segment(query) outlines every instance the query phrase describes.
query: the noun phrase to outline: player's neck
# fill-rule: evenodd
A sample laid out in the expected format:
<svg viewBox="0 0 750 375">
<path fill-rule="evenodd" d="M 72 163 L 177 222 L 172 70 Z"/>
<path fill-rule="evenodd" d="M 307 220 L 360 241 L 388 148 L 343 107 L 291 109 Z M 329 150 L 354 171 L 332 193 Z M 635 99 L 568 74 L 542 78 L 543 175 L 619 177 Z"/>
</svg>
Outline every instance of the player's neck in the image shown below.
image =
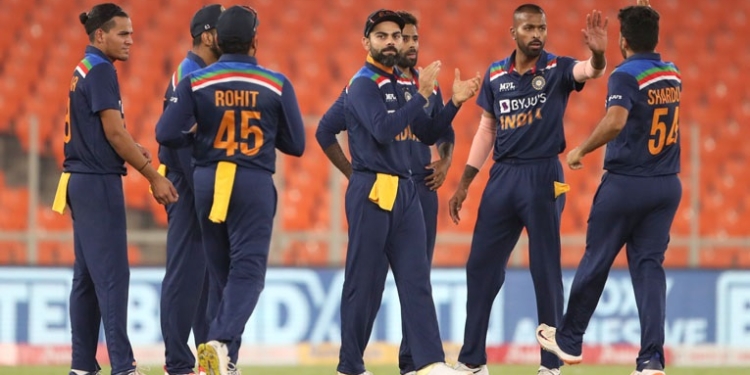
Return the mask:
<svg viewBox="0 0 750 375">
<path fill-rule="evenodd" d="M 413 78 L 413 74 L 412 73 L 411 68 L 398 66 L 398 68 L 401 72 L 403 77 L 408 78 L 406 79 L 411 79 Z"/>
<path fill-rule="evenodd" d="M 210 65 L 217 61 L 218 59 L 216 55 L 208 48 L 204 47 L 196 47 L 194 48 L 193 48 L 192 52 L 201 58 L 206 65 Z"/>
<path fill-rule="evenodd" d="M 514 68 L 519 74 L 523 74 L 530 70 L 534 68 L 538 61 L 541 55 L 538 55 L 534 57 L 530 57 L 519 51 L 517 51 L 515 57 Z"/>
</svg>

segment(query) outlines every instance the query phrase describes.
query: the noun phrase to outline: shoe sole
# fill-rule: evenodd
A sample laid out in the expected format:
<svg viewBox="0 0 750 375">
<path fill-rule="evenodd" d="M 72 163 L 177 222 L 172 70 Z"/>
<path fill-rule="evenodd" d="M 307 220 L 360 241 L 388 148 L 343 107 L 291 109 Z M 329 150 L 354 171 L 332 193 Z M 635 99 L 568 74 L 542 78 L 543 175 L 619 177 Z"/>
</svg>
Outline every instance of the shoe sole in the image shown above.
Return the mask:
<svg viewBox="0 0 750 375">
<path fill-rule="evenodd" d="M 199 366 L 204 369 L 206 375 L 227 375 L 221 373 L 219 357 L 217 351 L 213 346 L 206 344 L 200 344 L 198 348 L 198 356 Z"/>
<path fill-rule="evenodd" d="M 537 340 L 542 348 L 544 350 L 551 353 L 556 355 L 561 361 L 567 365 L 576 365 L 582 363 L 582 357 L 573 357 L 567 354 L 562 352 L 561 350 L 552 348 L 545 344 L 549 340 L 541 334 L 541 330 L 538 329 L 536 333 L 537 335 Z"/>
</svg>

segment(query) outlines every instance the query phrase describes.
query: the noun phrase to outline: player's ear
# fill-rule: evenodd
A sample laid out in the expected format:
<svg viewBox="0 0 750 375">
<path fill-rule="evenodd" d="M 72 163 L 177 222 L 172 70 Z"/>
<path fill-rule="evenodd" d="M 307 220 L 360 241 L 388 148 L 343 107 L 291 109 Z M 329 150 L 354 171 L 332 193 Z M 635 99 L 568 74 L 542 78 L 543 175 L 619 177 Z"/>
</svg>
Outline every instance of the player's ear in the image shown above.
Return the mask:
<svg viewBox="0 0 750 375">
<path fill-rule="evenodd" d="M 510 33 L 513 39 L 516 40 L 516 31 L 515 27 L 510 27 Z"/>
<path fill-rule="evenodd" d="M 255 38 L 254 36 L 251 42 L 251 49 L 256 50 L 257 50 L 258 46 L 258 40 L 257 35 Z"/>
<path fill-rule="evenodd" d="M 369 52 L 370 48 L 370 41 L 368 37 L 363 37 L 362 40 L 362 45 L 365 50 Z"/>
<path fill-rule="evenodd" d="M 100 43 L 103 43 L 104 41 L 104 30 L 100 28 L 95 31 L 95 40 Z"/>
</svg>

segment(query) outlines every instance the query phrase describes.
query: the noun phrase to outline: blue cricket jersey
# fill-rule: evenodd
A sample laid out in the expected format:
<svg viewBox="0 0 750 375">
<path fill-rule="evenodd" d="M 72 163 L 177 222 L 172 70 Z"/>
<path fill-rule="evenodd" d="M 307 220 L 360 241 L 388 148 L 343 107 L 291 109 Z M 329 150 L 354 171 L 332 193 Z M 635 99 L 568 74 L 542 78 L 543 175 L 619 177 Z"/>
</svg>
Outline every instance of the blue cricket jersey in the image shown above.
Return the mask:
<svg viewBox="0 0 750 375">
<path fill-rule="evenodd" d="M 87 46 L 84 57 L 76 67 L 71 81 L 69 94 L 68 113 L 66 117 L 63 171 L 67 172 L 97 174 L 127 174 L 123 159 L 119 156 L 107 140 L 99 113 L 103 110 L 115 109 L 123 113 L 119 85 L 115 68 L 110 59 L 100 50 L 92 46 Z"/>
<path fill-rule="evenodd" d="M 680 100 L 682 87 L 680 72 L 673 63 L 662 61 L 659 53 L 641 53 L 632 56 L 619 65 L 610 76 L 608 84 L 607 108 L 614 106 L 621 106 L 629 111 L 626 124 L 619 135 L 607 144 L 605 158 L 604 168 L 613 173 L 638 176 L 656 176 L 680 173 L 680 149 L 679 120 Z"/>
<path fill-rule="evenodd" d="M 289 155 L 299 156 L 304 152 L 305 138 L 304 126 L 292 84 L 284 75 L 259 66 L 255 57 L 237 54 L 224 54 L 217 63 L 191 73 L 179 83 L 170 104 L 157 124 L 156 135 L 159 143 L 168 147 L 180 147 L 192 138 L 195 166 L 211 166 L 221 161 L 233 162 L 239 167 L 263 170 L 275 173 L 276 148 Z M 194 137 L 187 137 L 184 132 L 192 126 L 194 119 L 198 129 Z"/>
<path fill-rule="evenodd" d="M 408 94 L 410 90 L 399 87 L 399 76 L 396 70 L 382 66 L 368 56 L 367 62 L 351 79 L 344 100 L 345 122 L 349 136 L 349 149 L 351 154 L 353 170 L 374 173 L 382 173 L 409 178 L 423 171 L 426 164 L 421 164 L 416 169 L 413 161 L 418 159 L 412 152 L 412 141 L 420 141 L 428 145 L 434 144 L 447 132 L 458 110 L 451 102 L 433 119 L 423 109 L 430 104 L 428 100 L 417 94 Z"/>
<path fill-rule="evenodd" d="M 186 147 L 180 148 L 168 148 L 160 145 L 159 147 L 158 156 L 160 163 L 166 165 L 169 170 L 184 175 L 188 182 L 188 186 L 192 189 L 193 183 L 193 177 L 191 163 L 192 154 L 190 149 Z M 170 102 L 169 99 L 174 95 L 174 91 L 181 80 L 192 72 L 206 67 L 206 64 L 201 57 L 190 51 L 189 50 L 186 57 L 178 66 L 171 78 L 165 93 L 164 98 L 163 110 L 166 110 Z"/>
<path fill-rule="evenodd" d="M 497 130 L 493 159 L 498 162 L 507 159 L 538 159 L 555 157 L 566 148 L 563 124 L 563 117 L 570 93 L 574 90 L 579 92 L 585 84 L 574 81 L 573 70 L 576 60 L 568 57 L 560 57 L 546 51 L 542 52 L 534 68 L 521 75 L 513 68 L 516 52 L 514 51 L 509 57 L 492 63 L 486 72 L 477 101 L 478 105 L 496 117 Z"/>
<path fill-rule="evenodd" d="M 316 139 L 323 150 L 336 142 L 336 134 L 346 130 L 345 102 L 346 88 L 320 120 L 316 134 Z M 396 137 L 396 141 L 405 141 L 410 143 L 411 167 L 414 176 L 418 179 L 422 179 L 433 172 L 425 168 L 431 162 L 432 156 L 429 146 L 424 143 L 413 133 L 405 131 L 405 133 Z M 409 100 L 418 94 L 418 73 L 412 69 L 413 78 L 409 79 L 402 76 L 397 79 L 398 87 L 403 91 L 405 99 Z M 444 108 L 441 90 L 437 85 L 424 110 L 431 118 L 436 119 Z M 454 143 L 455 135 L 452 126 L 435 142 L 438 147 L 444 143 Z"/>
</svg>

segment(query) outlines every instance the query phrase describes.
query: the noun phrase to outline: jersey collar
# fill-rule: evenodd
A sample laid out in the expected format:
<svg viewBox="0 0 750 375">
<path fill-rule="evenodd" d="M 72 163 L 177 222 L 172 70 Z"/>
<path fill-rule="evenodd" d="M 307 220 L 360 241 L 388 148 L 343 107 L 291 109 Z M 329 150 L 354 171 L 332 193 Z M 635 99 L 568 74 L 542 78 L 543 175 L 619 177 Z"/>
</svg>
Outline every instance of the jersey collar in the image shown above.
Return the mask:
<svg viewBox="0 0 750 375">
<path fill-rule="evenodd" d="M 540 56 L 535 65 L 530 71 L 524 74 L 535 74 L 539 71 L 543 71 L 546 67 L 547 63 L 547 52 L 543 49 L 540 54 Z M 509 73 L 518 73 L 515 69 L 516 50 L 515 49 L 507 60 L 504 69 Z"/>
<path fill-rule="evenodd" d="M 239 62 L 248 63 L 252 64 L 257 65 L 257 60 L 255 57 L 243 54 L 223 54 L 219 59 L 220 62 Z"/>
<path fill-rule="evenodd" d="M 94 46 L 90 45 L 88 45 L 87 47 L 86 45 L 85 53 L 88 54 L 92 54 L 100 57 L 111 64 L 113 62 L 112 61 L 109 57 L 104 54 L 104 52 Z"/>
<path fill-rule="evenodd" d="M 207 65 L 200 56 L 199 56 L 191 51 L 188 51 L 186 57 L 197 64 L 201 68 L 205 68 Z"/>
<path fill-rule="evenodd" d="M 618 66 L 622 65 L 627 62 L 637 60 L 661 60 L 661 57 L 659 53 L 651 52 L 646 52 L 644 53 L 637 53 L 632 55 L 619 64 L 618 65 Z"/>
<path fill-rule="evenodd" d="M 394 73 L 394 68 L 392 67 L 388 67 L 376 61 L 368 54 L 366 61 L 366 66 L 367 64 L 370 68 L 374 69 L 380 73 L 381 73 L 392 76 L 396 73 Z"/>
</svg>

